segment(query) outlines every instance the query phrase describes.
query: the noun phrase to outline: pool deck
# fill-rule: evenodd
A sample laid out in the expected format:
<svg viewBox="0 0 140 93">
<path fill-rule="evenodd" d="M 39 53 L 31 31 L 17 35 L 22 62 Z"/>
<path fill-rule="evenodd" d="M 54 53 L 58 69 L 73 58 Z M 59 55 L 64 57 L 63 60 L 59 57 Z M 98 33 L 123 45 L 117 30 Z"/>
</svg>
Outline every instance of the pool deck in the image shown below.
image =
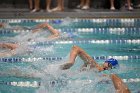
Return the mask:
<svg viewBox="0 0 140 93">
<path fill-rule="evenodd" d="M 140 9 L 134 9 L 133 11 L 129 11 L 125 9 L 118 10 L 112 11 L 108 9 L 92 9 L 88 10 L 72 9 L 65 9 L 65 11 L 63 12 L 53 12 L 49 13 L 44 10 L 38 11 L 40 12 L 31 13 L 28 9 L 24 8 L 20 9 L 19 7 L 19 9 L 11 8 L 0 8 L 0 19 L 13 18 L 62 18 L 66 17 L 79 18 L 140 18 Z"/>
</svg>

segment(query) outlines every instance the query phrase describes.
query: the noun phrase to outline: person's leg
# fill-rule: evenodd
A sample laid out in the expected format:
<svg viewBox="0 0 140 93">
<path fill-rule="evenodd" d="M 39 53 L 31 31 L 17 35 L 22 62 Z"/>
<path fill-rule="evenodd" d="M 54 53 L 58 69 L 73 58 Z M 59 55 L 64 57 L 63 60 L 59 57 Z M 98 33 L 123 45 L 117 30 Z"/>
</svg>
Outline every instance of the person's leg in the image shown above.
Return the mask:
<svg viewBox="0 0 140 93">
<path fill-rule="evenodd" d="M 113 74 L 112 73 L 111 78 L 112 79 L 115 89 L 116 89 L 116 93 L 130 93 L 130 91 L 127 86 L 128 85 L 125 85 L 121 78 L 120 79 L 117 75 Z"/>
<path fill-rule="evenodd" d="M 33 8 L 33 4 L 32 0 L 28 0 L 29 4 L 29 9 L 32 10 Z"/>
<path fill-rule="evenodd" d="M 35 9 L 38 10 L 39 10 L 40 4 L 40 0 L 35 0 Z"/>
<path fill-rule="evenodd" d="M 33 11 L 32 9 L 32 12 L 36 12 L 39 11 L 40 4 L 40 0 L 35 0 L 35 7 Z"/>
<path fill-rule="evenodd" d="M 78 8 L 82 8 L 84 6 L 85 0 L 80 0 L 80 4 L 76 7 Z"/>
<path fill-rule="evenodd" d="M 129 0 L 127 0 L 128 8 L 128 10 L 133 10 L 133 8 L 131 6 L 131 1 Z"/>
<path fill-rule="evenodd" d="M 83 7 L 81 8 L 84 9 L 89 9 L 90 5 L 90 0 L 85 0 L 85 3 Z"/>
<path fill-rule="evenodd" d="M 114 4 L 114 0 L 110 0 L 110 6 L 111 4 L 110 10 L 115 10 Z"/>
<path fill-rule="evenodd" d="M 61 0 L 61 8 L 63 12 L 64 9 L 64 0 Z"/>
<path fill-rule="evenodd" d="M 51 12 L 50 8 L 51 2 L 51 0 L 46 0 L 46 11 Z"/>
<path fill-rule="evenodd" d="M 63 4 L 63 0 L 57 0 L 57 7 L 51 10 L 54 12 L 57 11 L 63 11 L 64 6 L 63 8 L 62 4 L 63 6 L 62 2 Z"/>
</svg>

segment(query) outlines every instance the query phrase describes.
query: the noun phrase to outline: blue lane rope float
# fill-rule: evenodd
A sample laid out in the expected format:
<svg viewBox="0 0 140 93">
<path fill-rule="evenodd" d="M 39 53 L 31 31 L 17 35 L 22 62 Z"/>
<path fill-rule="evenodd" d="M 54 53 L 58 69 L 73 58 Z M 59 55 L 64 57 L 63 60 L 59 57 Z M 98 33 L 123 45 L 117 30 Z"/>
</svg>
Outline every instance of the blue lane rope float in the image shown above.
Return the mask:
<svg viewBox="0 0 140 93">
<path fill-rule="evenodd" d="M 9 82 L 11 81 L 7 82 L 9 81 L 4 81 L 0 80 L 0 84 L 3 85 L 13 86 L 20 87 L 25 87 L 30 88 L 28 87 L 37 88 L 41 86 L 41 82 L 37 81 L 31 81 L 33 82 L 29 81 L 13 81 Z M 124 83 L 136 83 L 140 82 L 140 78 L 131 78 L 127 79 L 122 79 Z M 95 81 L 91 80 L 77 80 L 74 82 L 78 82 L 91 83 Z M 69 79 L 68 83 L 71 82 Z M 51 83 L 52 82 L 54 81 L 50 81 L 50 85 Z"/>
<path fill-rule="evenodd" d="M 42 60 L 51 61 L 59 61 L 64 59 L 64 57 L 42 57 L 44 58 L 40 57 L 36 58 L 38 57 L 29 58 L 31 57 L 27 58 L 0 58 L 0 62 L 12 63 L 27 62 L 44 61 Z M 105 60 L 109 58 L 114 58 L 118 60 L 127 60 L 140 59 L 140 55 L 136 55 L 134 56 L 92 56 L 93 59 L 98 60 Z"/>
</svg>

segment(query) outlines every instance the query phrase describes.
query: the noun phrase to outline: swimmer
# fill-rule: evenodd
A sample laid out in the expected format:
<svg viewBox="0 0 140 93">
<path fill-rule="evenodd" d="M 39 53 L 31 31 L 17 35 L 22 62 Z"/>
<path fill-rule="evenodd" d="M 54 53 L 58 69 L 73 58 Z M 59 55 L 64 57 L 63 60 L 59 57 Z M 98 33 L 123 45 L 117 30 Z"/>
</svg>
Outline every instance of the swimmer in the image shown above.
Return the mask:
<svg viewBox="0 0 140 93">
<path fill-rule="evenodd" d="M 52 35 L 47 38 L 49 39 L 54 39 L 59 37 L 59 31 L 58 31 L 52 27 L 52 26 L 47 23 L 43 23 L 31 28 L 18 26 L 10 26 L 9 24 L 5 23 L 0 23 L 0 28 L 7 28 L 17 30 L 29 29 L 32 30 L 32 33 L 38 32 L 42 31 L 39 29 L 46 28 L 50 31 Z"/>
<path fill-rule="evenodd" d="M 112 58 L 105 61 L 103 65 L 101 66 L 91 57 L 89 56 L 91 55 L 89 55 L 81 48 L 77 46 L 73 46 L 72 50 L 71 50 L 69 62 L 62 65 L 61 64 L 61 68 L 62 70 L 69 69 L 72 65 L 73 67 L 73 65 L 75 62 L 76 57 L 79 56 L 80 56 L 83 61 L 84 59 L 84 66 L 83 64 L 82 68 L 89 66 L 90 66 L 90 69 L 94 68 L 98 68 L 96 69 L 100 72 L 105 70 L 112 69 L 118 66 L 119 65 L 117 60 Z"/>
<path fill-rule="evenodd" d="M 21 39 L 22 41 L 18 43 L 24 43 L 21 45 L 17 43 L 4 43 L 0 44 L 0 48 L 10 49 L 9 50 L 9 51 L 1 53 L 0 52 L 0 57 L 8 57 L 14 55 L 18 54 L 17 53 L 16 50 L 20 48 L 21 49 L 23 50 L 24 47 L 25 50 L 26 44 L 27 42 L 33 39 L 31 38 L 27 38 L 29 39 L 25 39 L 28 41 L 25 41 Z M 48 29 L 51 33 L 53 35 L 48 36 L 47 40 L 48 38 L 50 40 L 57 39 L 59 36 L 59 32 L 50 25 L 48 23 L 45 23 L 37 25 L 33 31 L 32 32 L 32 33 L 36 33 L 40 31 L 39 29 L 42 28 L 48 28 Z M 23 36 L 22 38 L 24 38 Z M 21 51 L 23 52 L 25 51 Z"/>
<path fill-rule="evenodd" d="M 72 66 L 74 65 L 76 57 L 79 56 L 84 60 L 84 66 L 83 64 L 82 68 L 85 67 L 89 66 L 91 68 L 89 69 L 95 68 L 100 72 L 106 70 L 112 69 L 117 67 L 119 65 L 117 60 L 112 58 L 105 61 L 103 65 L 101 66 L 91 57 L 81 48 L 77 46 L 73 46 L 72 50 L 71 50 L 69 62 L 60 66 L 61 69 L 64 70 L 68 69 Z M 128 88 L 118 76 L 114 74 L 111 74 L 110 77 L 112 80 L 115 88 L 117 92 L 118 93 L 130 93 L 129 89 Z"/>
<path fill-rule="evenodd" d="M 16 54 L 16 51 L 15 50 L 20 46 L 18 44 L 10 43 L 1 43 L 0 46 L 0 48 L 6 49 L 10 49 L 9 50 L 8 52 L 4 52 L 0 53 L 0 57 L 8 57 Z"/>
</svg>

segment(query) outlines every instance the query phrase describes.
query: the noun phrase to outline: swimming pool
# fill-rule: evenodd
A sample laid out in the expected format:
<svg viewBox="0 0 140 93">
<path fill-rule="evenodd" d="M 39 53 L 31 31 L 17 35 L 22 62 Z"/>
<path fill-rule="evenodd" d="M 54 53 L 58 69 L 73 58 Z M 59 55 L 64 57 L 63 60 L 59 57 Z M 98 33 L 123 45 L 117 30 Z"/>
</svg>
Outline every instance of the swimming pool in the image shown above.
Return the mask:
<svg viewBox="0 0 140 93">
<path fill-rule="evenodd" d="M 63 93 L 87 93 L 85 92 L 92 93 L 114 93 L 113 87 L 111 82 L 107 83 L 100 83 L 100 81 L 104 79 L 92 72 L 83 73 L 79 73 L 75 70 L 78 69 L 80 64 L 82 64 L 81 60 L 77 57 L 77 62 L 74 67 L 72 67 L 70 71 L 62 72 L 54 68 L 58 68 L 57 64 L 62 63 L 68 59 L 68 55 L 73 45 L 77 45 L 81 47 L 89 54 L 100 63 L 106 59 L 111 57 L 115 58 L 119 60 L 120 66 L 119 70 L 113 72 L 120 76 L 129 87 L 132 93 L 140 93 L 140 72 L 139 74 L 140 66 L 140 45 L 140 18 L 112 18 L 86 19 L 74 18 L 76 19 L 66 18 L 63 19 L 1 19 L 0 22 L 4 22 L 8 23 L 12 26 L 25 26 L 25 29 L 19 30 L 8 28 L 4 28 L 0 29 L 0 37 L 1 41 L 8 39 L 6 38 L 17 36 L 20 32 L 27 33 L 31 31 L 28 27 L 34 27 L 34 25 L 44 22 L 48 22 L 52 25 L 62 33 L 68 33 L 69 38 L 65 39 L 60 39 L 55 41 L 37 42 L 29 42 L 35 47 L 37 47 L 33 54 L 18 55 L 7 58 L 0 58 L 0 70 L 1 68 L 0 77 L 0 92 L 3 93 Z M 62 20 L 62 23 L 53 23 L 54 20 Z M 45 70 L 49 65 L 54 65 L 54 67 L 51 67 Z M 112 90 L 109 89 L 112 88 Z"/>
</svg>

